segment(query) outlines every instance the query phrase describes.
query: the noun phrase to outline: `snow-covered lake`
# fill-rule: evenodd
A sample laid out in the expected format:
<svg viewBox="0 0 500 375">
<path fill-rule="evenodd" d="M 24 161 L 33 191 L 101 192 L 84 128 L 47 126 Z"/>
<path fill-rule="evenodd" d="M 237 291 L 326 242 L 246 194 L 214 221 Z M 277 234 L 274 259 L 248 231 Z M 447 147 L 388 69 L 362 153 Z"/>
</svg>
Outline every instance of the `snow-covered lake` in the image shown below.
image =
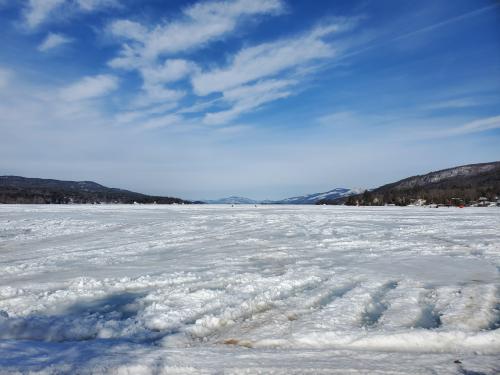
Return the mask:
<svg viewBox="0 0 500 375">
<path fill-rule="evenodd" d="M 165 373 L 330 373 L 491 374 L 500 373 L 500 208 L 431 208 L 292 206 L 44 206 L 4 205 L 0 207 L 0 372 L 160 374 Z"/>
</svg>

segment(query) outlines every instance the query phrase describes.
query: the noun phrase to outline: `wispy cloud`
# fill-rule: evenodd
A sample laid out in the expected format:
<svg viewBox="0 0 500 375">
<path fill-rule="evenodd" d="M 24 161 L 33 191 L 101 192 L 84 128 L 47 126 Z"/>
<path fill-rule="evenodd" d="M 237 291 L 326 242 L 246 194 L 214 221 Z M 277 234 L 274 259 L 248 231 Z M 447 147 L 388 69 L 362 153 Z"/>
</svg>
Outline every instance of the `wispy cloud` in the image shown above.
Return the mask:
<svg viewBox="0 0 500 375">
<path fill-rule="evenodd" d="M 493 4 L 488 6 L 483 7 L 462 14 L 421 28 L 400 35 L 390 40 L 390 42 L 393 42 L 412 37 L 420 34 L 429 32 L 449 25 L 469 18 L 474 17 L 492 9 L 498 7 L 498 4 Z"/>
<path fill-rule="evenodd" d="M 231 64 L 224 68 L 209 70 L 193 77 L 192 81 L 195 92 L 200 95 L 205 95 L 215 92 L 222 92 L 228 89 L 259 79 L 275 75 L 286 70 L 300 66 L 322 58 L 330 58 L 334 56 L 335 50 L 332 45 L 324 40 L 328 36 L 339 30 L 340 26 L 335 24 L 318 27 L 302 35 L 273 42 L 246 48 L 237 53 L 232 60 Z"/>
<path fill-rule="evenodd" d="M 168 103 L 156 106 L 151 108 L 124 112 L 120 113 L 116 116 L 116 121 L 121 124 L 129 124 L 134 123 L 137 121 L 141 121 L 151 116 L 159 115 L 163 114 L 172 110 L 176 107 L 176 103 Z"/>
<path fill-rule="evenodd" d="M 495 129 L 500 129 L 500 116 L 492 116 L 494 117 L 481 118 L 456 127 L 452 127 L 436 133 L 435 136 L 439 137 L 452 136 L 456 136 L 487 131 Z"/>
<path fill-rule="evenodd" d="M 124 40 L 120 54 L 109 62 L 110 67 L 137 71 L 143 79 L 141 92 L 132 104 L 137 107 L 147 107 L 158 103 L 177 102 L 188 94 L 203 96 L 215 93 L 222 94 L 218 99 L 200 102 L 196 105 L 177 109 L 177 115 L 189 113 L 201 113 L 205 124 L 225 124 L 236 119 L 241 115 L 258 109 L 267 103 L 287 97 L 301 90 L 290 90 L 304 79 L 317 72 L 317 62 L 335 57 L 336 51 L 332 43 L 332 36 L 339 32 L 352 29 L 357 21 L 355 19 L 339 18 L 330 20 L 296 36 L 244 48 L 234 55 L 227 66 L 203 70 L 202 65 L 207 65 L 206 61 L 198 63 L 187 59 L 171 58 L 167 57 L 181 50 L 184 52 L 201 47 L 233 30 L 242 17 L 263 14 L 275 14 L 283 9 L 281 2 L 274 0 L 261 0 L 257 1 L 240 0 L 230 3 L 217 1 L 197 4 L 184 10 L 181 18 L 151 29 L 141 24 L 127 20 L 114 21 L 109 27 L 110 32 L 116 37 Z M 192 93 L 169 87 L 171 83 L 189 79 L 193 89 Z M 224 109 L 218 111 L 210 110 L 211 105 L 217 103 Z M 216 29 L 207 32 L 206 27 L 215 27 L 219 25 Z M 166 57 L 162 63 L 160 56 Z M 209 26 L 206 21 L 213 21 Z"/>
<path fill-rule="evenodd" d="M 192 105 L 187 106 L 182 108 L 177 111 L 179 113 L 185 114 L 192 113 L 198 113 L 203 112 L 206 110 L 210 108 L 217 103 L 221 102 L 221 98 L 216 98 L 216 99 L 204 101 L 199 101 Z"/>
<path fill-rule="evenodd" d="M 111 75 L 99 75 L 86 77 L 60 90 L 60 98 L 67 101 L 76 101 L 89 99 L 104 96 L 118 88 L 118 79 Z"/>
<path fill-rule="evenodd" d="M 162 64 L 144 66 L 138 69 L 143 79 L 143 83 L 142 92 L 135 101 L 135 105 L 140 106 L 148 106 L 157 103 L 167 101 L 177 101 L 185 95 L 184 91 L 180 90 L 168 89 L 165 85 L 169 83 L 178 81 L 189 76 L 196 68 L 195 64 L 189 61 L 181 59 L 168 59 Z"/>
<path fill-rule="evenodd" d="M 120 54 L 109 62 L 110 66 L 117 69 L 134 70 L 139 73 L 143 81 L 141 92 L 133 104 L 144 107 L 167 101 L 177 101 L 184 97 L 186 93 L 182 90 L 170 88 L 168 84 L 185 79 L 199 71 L 195 63 L 186 59 L 172 58 L 162 61 L 160 59 L 180 52 L 184 53 L 198 49 L 229 34 L 246 18 L 259 15 L 276 14 L 282 11 L 283 7 L 281 0 L 237 0 L 235 1 L 212 1 L 197 3 L 184 9 L 178 17 L 153 27 L 126 19 L 114 21 L 108 26 L 108 30 L 114 37 L 123 42 Z"/>
<path fill-rule="evenodd" d="M 153 66 L 144 67 L 141 71 L 144 81 L 147 84 L 175 82 L 188 76 L 192 71 L 196 70 L 196 66 L 192 62 L 181 59 L 167 59 L 164 63 Z"/>
<path fill-rule="evenodd" d="M 122 66 L 137 67 L 137 63 L 143 65 L 143 59 L 154 60 L 160 55 L 176 53 L 198 48 L 231 32 L 245 17 L 266 14 L 273 14 L 281 11 L 283 7 L 280 0 L 237 0 L 233 1 L 213 1 L 197 3 L 184 9 L 181 16 L 177 19 L 151 28 L 129 20 L 122 20 L 116 21 L 110 25 L 110 32 L 116 36 L 136 43 L 132 46 L 125 44 L 120 57 L 111 64 Z"/>
<path fill-rule="evenodd" d="M 188 94 L 203 96 L 216 93 L 221 95 L 218 99 L 201 102 L 196 105 L 178 109 L 177 114 L 201 112 L 204 124 L 225 124 L 236 119 L 241 115 L 258 109 L 267 103 L 298 93 L 301 89 L 291 90 L 291 86 L 296 86 L 318 71 L 320 67 L 317 63 L 323 60 L 335 58 L 336 52 L 332 39 L 336 34 L 353 28 L 358 19 L 338 18 L 332 19 L 298 35 L 243 48 L 230 58 L 227 66 L 203 70 L 202 65 L 208 65 L 206 61 L 198 63 L 187 59 L 167 58 L 162 62 L 159 56 L 172 54 L 177 52 L 180 35 L 187 33 L 186 37 L 187 49 L 203 46 L 216 36 L 209 37 L 204 33 L 193 32 L 193 28 L 203 28 L 208 27 L 201 21 L 214 17 L 221 20 L 231 20 L 230 24 L 219 30 L 218 37 L 233 29 L 240 17 L 262 13 L 267 14 L 281 10 L 281 2 L 268 0 L 249 3 L 245 0 L 240 0 L 234 3 L 216 2 L 200 3 L 184 10 L 183 19 L 150 29 L 140 24 L 127 20 L 116 21 L 109 26 L 111 34 L 129 41 L 122 45 L 120 55 L 109 62 L 110 67 L 137 71 L 143 79 L 141 92 L 132 104 L 137 107 L 145 107 L 167 102 L 177 102 Z M 189 79 L 193 92 L 171 88 L 170 83 Z M 158 40 L 160 33 L 167 43 L 160 47 Z M 210 110 L 211 105 L 217 103 L 222 109 L 218 111 Z M 199 35 L 199 39 L 192 39 L 194 35 Z M 173 29 L 178 33 L 173 36 Z"/>
<path fill-rule="evenodd" d="M 478 106 L 482 104 L 482 102 L 476 98 L 472 98 L 468 97 L 469 98 L 459 98 L 440 101 L 435 102 L 427 105 L 422 108 L 429 110 L 454 109 L 467 108 Z"/>
<path fill-rule="evenodd" d="M 499 7 L 499 4 L 493 4 L 488 6 L 482 7 L 444 20 L 439 22 L 435 23 L 400 34 L 384 40 L 377 40 L 372 36 L 367 37 L 368 44 L 362 44 L 360 48 L 354 49 L 343 55 L 343 58 L 348 58 L 360 54 L 371 51 L 378 48 L 423 34 L 440 29 L 467 19 L 472 18 Z"/>
<path fill-rule="evenodd" d="M 319 117 L 316 121 L 320 124 L 326 126 L 340 126 L 347 127 L 359 125 L 361 122 L 360 116 L 358 114 L 348 111 L 340 111 L 338 112 L 330 113 Z"/>
<path fill-rule="evenodd" d="M 346 134 L 356 134 L 357 131 L 362 130 L 364 134 L 368 134 L 372 137 L 376 134 L 383 134 L 386 139 L 392 139 L 399 142 L 416 141 L 456 137 L 469 134 L 485 132 L 496 129 L 500 129 L 500 116 L 480 118 L 466 122 L 461 125 L 455 125 L 463 121 L 461 116 L 452 117 L 446 116 L 422 115 L 420 111 L 406 112 L 393 111 L 389 113 L 379 114 L 360 113 L 345 111 L 341 111 L 318 117 L 315 121 L 326 128 L 344 132 Z"/>
<path fill-rule="evenodd" d="M 121 3 L 117 0 L 76 0 L 77 5 L 78 4 L 79 8 L 85 11 L 93 11 L 101 8 L 114 7 L 119 7 Z"/>
<path fill-rule="evenodd" d="M 321 60 L 334 58 L 336 53 L 335 49 L 329 38 L 334 33 L 352 27 L 352 23 L 345 19 L 340 22 L 324 24 L 293 38 L 289 38 L 245 48 L 237 53 L 228 66 L 202 72 L 193 76 L 192 81 L 194 92 L 199 95 L 205 95 L 222 92 L 222 100 L 231 105 L 229 109 L 218 112 L 207 113 L 204 118 L 204 122 L 208 124 L 223 124 L 233 120 L 243 113 L 255 110 L 267 103 L 290 96 L 294 93 L 290 88 L 299 84 L 301 80 L 317 72 L 318 67 L 315 63 Z"/>
<path fill-rule="evenodd" d="M 177 124 L 181 124 L 183 121 L 183 117 L 172 114 L 168 114 L 166 115 L 150 119 L 146 121 L 140 122 L 140 129 L 148 130 L 161 128 Z"/>
<path fill-rule="evenodd" d="M 217 112 L 207 113 L 204 118 L 204 123 L 213 125 L 224 124 L 235 119 L 242 114 L 256 109 L 269 102 L 279 99 L 287 97 L 291 95 L 290 87 L 298 82 L 291 80 L 266 80 L 255 84 L 237 87 L 224 92 L 223 96 L 223 100 L 231 104 L 231 108 L 227 110 Z"/>
<path fill-rule="evenodd" d="M 50 20 L 55 13 L 59 11 L 66 16 L 73 14 L 80 11 L 85 12 L 95 11 L 103 8 L 120 6 L 117 0 L 29 0 L 24 9 L 24 24 L 30 29 L 34 29 Z"/>
<path fill-rule="evenodd" d="M 70 43 L 74 40 L 61 34 L 55 33 L 49 33 L 46 37 L 38 47 L 38 50 L 42 52 L 46 52 L 61 46 Z"/>
<path fill-rule="evenodd" d="M 25 9 L 25 21 L 26 25 L 30 28 L 35 28 L 44 22 L 51 14 L 55 10 L 63 5 L 67 0 L 29 0 L 29 1 Z"/>
</svg>

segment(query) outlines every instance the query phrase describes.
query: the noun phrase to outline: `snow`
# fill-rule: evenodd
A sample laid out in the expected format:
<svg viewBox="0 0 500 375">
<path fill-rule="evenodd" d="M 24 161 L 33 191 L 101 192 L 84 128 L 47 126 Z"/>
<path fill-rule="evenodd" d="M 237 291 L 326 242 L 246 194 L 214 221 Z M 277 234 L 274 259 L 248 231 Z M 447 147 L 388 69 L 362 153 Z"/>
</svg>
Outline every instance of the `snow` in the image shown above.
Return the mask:
<svg viewBox="0 0 500 375">
<path fill-rule="evenodd" d="M 283 374 L 326 373 L 497 374 L 500 370 L 500 208 L 433 209 L 421 207 L 258 206 L 68 205 L 1 205 L 0 210 L 0 374 L 23 373 L 110 373 L 114 374 L 265 373 Z"/>
</svg>

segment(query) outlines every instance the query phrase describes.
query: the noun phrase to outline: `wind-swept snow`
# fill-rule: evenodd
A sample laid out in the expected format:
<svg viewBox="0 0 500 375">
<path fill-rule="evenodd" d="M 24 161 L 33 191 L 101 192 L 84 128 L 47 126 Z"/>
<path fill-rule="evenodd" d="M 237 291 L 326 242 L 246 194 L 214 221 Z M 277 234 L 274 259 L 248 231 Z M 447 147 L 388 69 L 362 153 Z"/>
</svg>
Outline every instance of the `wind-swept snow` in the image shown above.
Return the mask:
<svg viewBox="0 0 500 375">
<path fill-rule="evenodd" d="M 500 372 L 500 281 L 500 210 L 493 208 L 444 209 L 380 207 L 288 206 L 46 206 L 0 205 L 0 372 L 85 373 L 271 373 L 329 373 L 494 374 Z"/>
</svg>

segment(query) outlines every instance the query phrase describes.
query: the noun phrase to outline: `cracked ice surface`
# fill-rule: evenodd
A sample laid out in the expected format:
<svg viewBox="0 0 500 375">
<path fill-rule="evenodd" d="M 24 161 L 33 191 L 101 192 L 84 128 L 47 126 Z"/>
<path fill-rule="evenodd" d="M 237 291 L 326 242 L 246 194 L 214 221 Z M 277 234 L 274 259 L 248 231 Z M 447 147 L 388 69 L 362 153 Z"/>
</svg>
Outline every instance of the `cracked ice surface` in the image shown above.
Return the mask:
<svg viewBox="0 0 500 375">
<path fill-rule="evenodd" d="M 500 372 L 500 292 L 499 277 L 500 255 L 500 210 L 496 208 L 446 209 L 379 207 L 267 206 L 39 206 L 5 205 L 0 206 L 0 373 L 219 373 L 329 373 L 494 374 Z"/>
</svg>

